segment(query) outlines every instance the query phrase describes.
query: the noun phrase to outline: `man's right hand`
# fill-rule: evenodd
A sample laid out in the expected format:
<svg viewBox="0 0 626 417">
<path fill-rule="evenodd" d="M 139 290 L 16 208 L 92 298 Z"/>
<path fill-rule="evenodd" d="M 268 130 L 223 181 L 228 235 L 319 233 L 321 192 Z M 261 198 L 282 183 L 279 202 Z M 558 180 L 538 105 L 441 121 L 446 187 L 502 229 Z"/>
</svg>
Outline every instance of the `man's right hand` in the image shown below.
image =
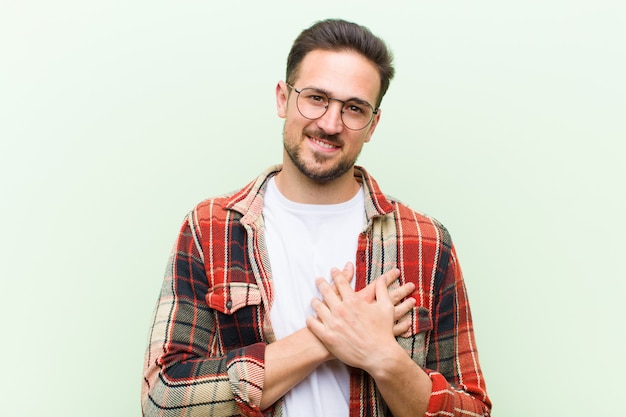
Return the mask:
<svg viewBox="0 0 626 417">
<path fill-rule="evenodd" d="M 394 336 L 400 336 L 408 330 L 411 324 L 410 320 L 405 317 L 415 305 L 415 299 L 409 296 L 415 289 L 415 285 L 411 282 L 409 282 L 389 290 L 390 297 L 395 307 L 394 312 L 394 325 L 393 330 Z M 334 267 L 331 271 L 331 276 L 333 280 L 342 275 L 349 283 L 354 277 L 354 265 L 348 262 L 341 271 Z M 377 280 L 373 280 L 370 284 L 356 293 L 365 301 L 372 303 L 375 301 L 376 295 L 375 284 Z M 400 275 L 399 269 L 395 268 L 380 276 L 378 279 L 385 279 L 388 288 Z M 333 285 L 336 294 L 337 292 L 335 286 Z"/>
</svg>

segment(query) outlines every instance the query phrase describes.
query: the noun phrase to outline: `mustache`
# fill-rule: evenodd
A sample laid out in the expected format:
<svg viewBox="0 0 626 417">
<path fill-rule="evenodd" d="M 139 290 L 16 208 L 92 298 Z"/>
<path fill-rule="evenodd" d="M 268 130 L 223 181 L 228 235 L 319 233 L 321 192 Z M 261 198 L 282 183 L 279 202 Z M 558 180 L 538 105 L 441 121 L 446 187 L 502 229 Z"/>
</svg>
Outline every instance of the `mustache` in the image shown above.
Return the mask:
<svg viewBox="0 0 626 417">
<path fill-rule="evenodd" d="M 328 141 L 339 145 L 343 145 L 343 141 L 340 139 L 339 135 L 335 134 L 330 135 L 320 129 L 305 129 L 303 132 L 306 136 L 313 137 Z"/>
</svg>

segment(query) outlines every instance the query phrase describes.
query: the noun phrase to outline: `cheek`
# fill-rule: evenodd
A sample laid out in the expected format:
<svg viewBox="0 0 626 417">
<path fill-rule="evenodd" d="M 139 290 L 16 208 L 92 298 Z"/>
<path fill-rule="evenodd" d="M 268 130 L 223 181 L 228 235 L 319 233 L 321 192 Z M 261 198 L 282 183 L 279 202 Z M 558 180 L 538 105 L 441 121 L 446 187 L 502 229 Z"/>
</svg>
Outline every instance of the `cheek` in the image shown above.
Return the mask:
<svg viewBox="0 0 626 417">
<path fill-rule="evenodd" d="M 284 139 L 288 139 L 298 134 L 298 128 L 297 123 L 294 122 L 293 117 L 285 117 L 285 120 L 283 126 L 283 133 Z"/>
<path fill-rule="evenodd" d="M 289 108 L 286 113 L 284 125 L 284 130 L 287 130 L 291 132 L 300 133 L 312 122 L 306 119 L 302 118 L 297 109 L 293 108 Z"/>
<path fill-rule="evenodd" d="M 354 148 L 359 150 L 359 153 L 363 147 L 365 143 L 369 142 L 371 135 L 369 134 L 364 134 L 362 133 L 353 139 L 354 147 Z"/>
</svg>

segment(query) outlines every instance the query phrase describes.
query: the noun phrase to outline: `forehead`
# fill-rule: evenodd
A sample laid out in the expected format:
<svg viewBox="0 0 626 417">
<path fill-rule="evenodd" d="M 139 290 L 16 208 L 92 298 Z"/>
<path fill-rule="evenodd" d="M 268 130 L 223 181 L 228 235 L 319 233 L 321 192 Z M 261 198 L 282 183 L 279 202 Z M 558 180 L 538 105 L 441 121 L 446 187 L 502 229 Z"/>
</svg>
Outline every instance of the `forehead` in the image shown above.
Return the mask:
<svg viewBox="0 0 626 417">
<path fill-rule="evenodd" d="M 298 88 L 314 87 L 319 88 L 338 98 L 359 98 L 374 104 L 380 89 L 380 77 L 376 66 L 361 54 L 351 51 L 337 51 L 315 50 L 306 54 L 299 67 L 296 82 Z"/>
</svg>

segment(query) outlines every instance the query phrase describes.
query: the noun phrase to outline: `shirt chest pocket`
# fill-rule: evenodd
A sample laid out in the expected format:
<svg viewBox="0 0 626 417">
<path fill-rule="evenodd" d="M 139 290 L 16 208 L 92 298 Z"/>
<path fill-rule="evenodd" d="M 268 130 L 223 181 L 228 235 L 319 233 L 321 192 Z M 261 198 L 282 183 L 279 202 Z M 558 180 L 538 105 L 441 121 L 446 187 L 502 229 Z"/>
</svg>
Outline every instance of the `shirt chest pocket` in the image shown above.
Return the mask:
<svg viewBox="0 0 626 417">
<path fill-rule="evenodd" d="M 263 341 L 262 329 L 263 325 L 261 307 L 261 294 L 257 284 L 232 282 L 225 284 L 220 284 L 212 287 L 207 294 L 206 299 L 207 306 L 215 312 L 217 331 L 219 332 L 223 347 L 227 351 Z"/>
<path fill-rule="evenodd" d="M 411 327 L 400 337 L 410 337 L 417 334 L 426 332 L 432 330 L 432 320 L 430 312 L 428 309 L 422 306 L 415 306 L 407 314 L 411 322 Z"/>
<path fill-rule="evenodd" d="M 407 315 L 411 322 L 411 325 L 408 331 L 396 338 L 398 342 L 407 352 L 416 363 L 423 367 L 425 363 L 427 348 L 426 343 L 429 338 L 427 336 L 433 328 L 432 317 L 430 311 L 426 308 L 422 306 L 415 306 Z"/>
<path fill-rule="evenodd" d="M 257 285 L 250 283 L 236 283 L 219 284 L 211 288 L 207 294 L 206 299 L 207 304 L 210 308 L 225 314 L 233 314 L 240 309 L 247 306 L 260 305 L 261 301 L 261 294 Z"/>
</svg>

